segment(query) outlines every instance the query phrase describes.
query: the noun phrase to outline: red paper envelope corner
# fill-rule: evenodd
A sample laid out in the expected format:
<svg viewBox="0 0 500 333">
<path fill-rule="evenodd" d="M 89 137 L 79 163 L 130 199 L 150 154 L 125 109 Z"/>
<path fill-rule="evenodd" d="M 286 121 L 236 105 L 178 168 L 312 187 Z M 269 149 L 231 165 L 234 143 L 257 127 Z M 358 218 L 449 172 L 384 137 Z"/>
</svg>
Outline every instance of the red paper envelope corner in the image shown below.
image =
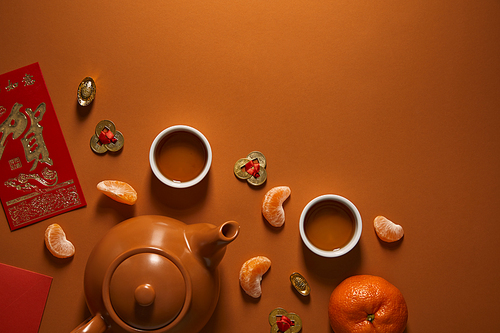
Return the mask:
<svg viewBox="0 0 500 333">
<path fill-rule="evenodd" d="M 0 75 L 0 196 L 11 230 L 15 230 L 54 216 L 87 205 L 65 141 L 39 65 L 35 63 Z"/>
<path fill-rule="evenodd" d="M 0 332 L 11 333 L 37 333 L 39 329 L 52 280 L 52 277 L 0 263 Z"/>
</svg>

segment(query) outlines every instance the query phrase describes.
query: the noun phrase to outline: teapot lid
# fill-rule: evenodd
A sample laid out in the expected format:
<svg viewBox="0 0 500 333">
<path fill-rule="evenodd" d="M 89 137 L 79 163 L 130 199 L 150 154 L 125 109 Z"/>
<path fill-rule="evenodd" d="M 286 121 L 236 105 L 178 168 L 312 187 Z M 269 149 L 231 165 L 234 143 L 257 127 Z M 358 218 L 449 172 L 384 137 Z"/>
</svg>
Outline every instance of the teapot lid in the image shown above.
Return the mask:
<svg viewBox="0 0 500 333">
<path fill-rule="evenodd" d="M 127 258 L 118 265 L 112 274 L 109 286 L 109 295 L 112 308 L 124 323 L 135 328 L 153 330 L 166 326 L 176 318 L 183 308 L 186 297 L 186 283 L 182 273 L 176 264 L 163 255 L 155 253 L 138 253 Z"/>
</svg>

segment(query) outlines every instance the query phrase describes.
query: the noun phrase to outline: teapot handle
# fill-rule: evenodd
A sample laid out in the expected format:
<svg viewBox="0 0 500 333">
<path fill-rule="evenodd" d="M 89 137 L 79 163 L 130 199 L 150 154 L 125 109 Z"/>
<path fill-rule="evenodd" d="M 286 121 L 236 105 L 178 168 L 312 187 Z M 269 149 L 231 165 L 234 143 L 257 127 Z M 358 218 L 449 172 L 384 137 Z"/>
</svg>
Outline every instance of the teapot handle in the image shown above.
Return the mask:
<svg viewBox="0 0 500 333">
<path fill-rule="evenodd" d="M 72 331 L 69 333 L 102 333 L 107 329 L 107 325 L 102 317 L 98 312 L 96 315 L 89 320 L 81 324 L 76 328 Z"/>
</svg>

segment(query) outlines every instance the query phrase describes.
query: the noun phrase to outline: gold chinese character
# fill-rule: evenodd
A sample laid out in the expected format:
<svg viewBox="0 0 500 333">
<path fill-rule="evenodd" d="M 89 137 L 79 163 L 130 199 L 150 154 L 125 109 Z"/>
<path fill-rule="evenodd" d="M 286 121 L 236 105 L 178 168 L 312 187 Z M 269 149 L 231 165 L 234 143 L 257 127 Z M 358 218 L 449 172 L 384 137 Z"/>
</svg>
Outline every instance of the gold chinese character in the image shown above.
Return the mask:
<svg viewBox="0 0 500 333">
<path fill-rule="evenodd" d="M 28 163 L 34 161 L 34 163 L 30 170 L 33 171 L 36 167 L 39 161 L 53 166 L 53 162 L 49 156 L 49 153 L 44 141 L 42 133 L 44 128 L 38 124 L 41 121 L 46 110 L 46 103 L 41 103 L 33 112 L 31 108 L 26 108 L 26 113 L 29 117 L 31 121 L 31 125 L 28 131 L 21 140 L 24 148 L 26 159 Z"/>
<path fill-rule="evenodd" d="M 24 82 L 24 86 L 31 85 L 33 85 L 35 82 L 34 78 L 33 80 L 33 75 L 27 74 L 26 73 L 22 81 Z"/>
<path fill-rule="evenodd" d="M 15 170 L 21 168 L 22 166 L 21 161 L 19 157 L 16 157 L 10 160 L 9 161 L 9 165 L 11 170 Z"/>
<path fill-rule="evenodd" d="M 18 84 L 17 82 L 13 83 L 12 84 L 10 80 L 8 80 L 8 86 L 4 88 L 8 91 L 10 91 L 16 88 L 17 86 L 18 88 Z"/>
<path fill-rule="evenodd" d="M 12 139 L 16 139 L 23 133 L 27 126 L 27 118 L 24 114 L 20 112 L 21 104 L 15 103 L 8 118 L 0 125 L 0 132 L 1 136 L 0 143 L 0 160 L 2 157 L 2 155 L 5 148 L 6 140 L 9 135 L 12 135 Z"/>
<path fill-rule="evenodd" d="M 53 165 L 53 162 L 49 156 L 49 153 L 42 135 L 43 127 L 38 123 L 41 121 L 46 110 L 46 104 L 42 102 L 33 112 L 31 108 L 26 108 L 25 112 L 31 120 L 28 130 L 21 139 L 25 154 L 26 159 L 28 163 L 34 161 L 30 171 L 33 171 L 37 166 L 38 162 L 43 162 L 49 165 Z M 23 134 L 27 127 L 28 123 L 28 119 L 24 113 L 20 112 L 20 110 L 23 105 L 18 103 L 15 103 L 8 118 L 0 125 L 0 160 L 1 160 L 7 139 L 11 134 L 13 141 Z"/>
</svg>

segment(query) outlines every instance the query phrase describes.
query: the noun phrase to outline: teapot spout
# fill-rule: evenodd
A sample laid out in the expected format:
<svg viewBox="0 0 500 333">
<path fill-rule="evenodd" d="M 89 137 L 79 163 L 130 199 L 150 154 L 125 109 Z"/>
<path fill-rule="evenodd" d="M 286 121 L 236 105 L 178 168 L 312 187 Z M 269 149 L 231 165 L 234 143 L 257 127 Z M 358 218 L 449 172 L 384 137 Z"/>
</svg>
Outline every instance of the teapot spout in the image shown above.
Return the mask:
<svg viewBox="0 0 500 333">
<path fill-rule="evenodd" d="M 238 236 L 240 227 L 236 221 L 228 221 L 217 227 L 210 224 L 195 224 L 191 225 L 186 228 L 186 239 L 192 252 L 204 261 L 207 267 L 211 269 L 217 267 L 224 256 L 226 250 L 226 246 L 234 240 Z"/>
</svg>

